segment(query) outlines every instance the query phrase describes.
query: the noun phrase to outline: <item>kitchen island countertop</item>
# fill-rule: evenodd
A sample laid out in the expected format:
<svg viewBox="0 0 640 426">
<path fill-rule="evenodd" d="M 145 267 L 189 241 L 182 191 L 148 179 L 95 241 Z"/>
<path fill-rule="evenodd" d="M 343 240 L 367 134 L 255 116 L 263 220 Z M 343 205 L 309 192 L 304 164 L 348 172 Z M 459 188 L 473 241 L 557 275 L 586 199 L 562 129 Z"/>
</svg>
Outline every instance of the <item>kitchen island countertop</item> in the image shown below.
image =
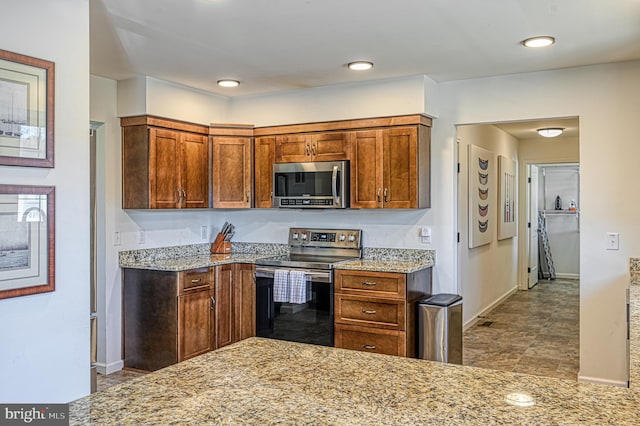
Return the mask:
<svg viewBox="0 0 640 426">
<path fill-rule="evenodd" d="M 640 394 L 635 390 L 434 362 L 259 338 L 250 338 L 80 399 L 70 404 L 70 424 L 169 424 L 178 423 L 201 424 L 320 424 L 343 425 L 366 424 L 421 424 L 474 425 L 478 424 L 569 425 L 639 424 L 640 418 L 637 408 L 640 403 Z M 526 393 L 533 398 L 535 405 L 526 407 L 512 406 L 505 402 L 506 396 L 515 392 Z"/>
</svg>

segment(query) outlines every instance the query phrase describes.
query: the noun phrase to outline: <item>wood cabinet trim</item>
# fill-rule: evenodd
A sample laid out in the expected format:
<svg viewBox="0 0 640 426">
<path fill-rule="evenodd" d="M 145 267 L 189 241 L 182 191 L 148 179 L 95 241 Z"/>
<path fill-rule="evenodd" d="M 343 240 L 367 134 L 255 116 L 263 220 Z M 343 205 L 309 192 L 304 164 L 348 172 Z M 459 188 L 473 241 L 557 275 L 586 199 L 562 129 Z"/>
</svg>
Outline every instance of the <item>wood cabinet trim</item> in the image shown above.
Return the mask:
<svg viewBox="0 0 640 426">
<path fill-rule="evenodd" d="M 150 115 L 141 115 L 137 116 L 121 117 L 120 121 L 121 127 L 125 127 L 139 125 L 144 125 L 165 128 L 167 129 L 176 130 L 208 135 L 210 130 L 209 126 L 185 121 L 166 118 Z"/>
<path fill-rule="evenodd" d="M 254 129 L 254 136 L 281 135 L 295 133 L 359 130 L 371 128 L 400 126 L 407 125 L 422 125 L 432 127 L 432 119 L 426 115 L 418 114 L 412 115 L 407 115 L 383 117 L 358 119 L 306 123 L 275 126 L 258 127 Z"/>
</svg>

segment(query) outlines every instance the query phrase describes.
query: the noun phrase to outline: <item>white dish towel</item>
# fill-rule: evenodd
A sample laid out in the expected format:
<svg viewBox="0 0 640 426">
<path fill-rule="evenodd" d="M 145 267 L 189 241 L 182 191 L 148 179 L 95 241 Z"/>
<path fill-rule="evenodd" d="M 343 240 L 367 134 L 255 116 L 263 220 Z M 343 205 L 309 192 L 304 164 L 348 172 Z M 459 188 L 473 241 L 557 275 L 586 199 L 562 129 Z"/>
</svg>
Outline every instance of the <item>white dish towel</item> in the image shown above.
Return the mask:
<svg viewBox="0 0 640 426">
<path fill-rule="evenodd" d="M 273 289 L 274 295 L 274 302 L 289 302 L 290 295 L 289 274 L 289 270 L 283 269 L 276 269 L 274 272 L 274 285 Z"/>
<path fill-rule="evenodd" d="M 297 271 L 291 270 L 289 273 L 290 295 L 289 300 L 290 303 L 302 304 L 307 302 L 307 282 L 306 275 L 304 271 Z"/>
</svg>

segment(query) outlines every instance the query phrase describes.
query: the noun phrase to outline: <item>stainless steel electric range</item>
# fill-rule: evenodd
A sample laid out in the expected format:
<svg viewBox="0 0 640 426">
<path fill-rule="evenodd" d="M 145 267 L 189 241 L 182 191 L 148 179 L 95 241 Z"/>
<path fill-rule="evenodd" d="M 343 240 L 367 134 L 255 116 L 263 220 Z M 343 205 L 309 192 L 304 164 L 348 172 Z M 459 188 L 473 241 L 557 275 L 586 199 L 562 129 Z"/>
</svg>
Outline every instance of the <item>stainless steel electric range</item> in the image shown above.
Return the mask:
<svg viewBox="0 0 640 426">
<path fill-rule="evenodd" d="M 334 346 L 334 302 L 333 297 L 334 291 L 333 268 L 340 263 L 360 258 L 362 254 L 362 231 L 351 229 L 320 229 L 290 228 L 289 233 L 289 254 L 256 260 L 256 336 L 328 346 Z"/>
</svg>

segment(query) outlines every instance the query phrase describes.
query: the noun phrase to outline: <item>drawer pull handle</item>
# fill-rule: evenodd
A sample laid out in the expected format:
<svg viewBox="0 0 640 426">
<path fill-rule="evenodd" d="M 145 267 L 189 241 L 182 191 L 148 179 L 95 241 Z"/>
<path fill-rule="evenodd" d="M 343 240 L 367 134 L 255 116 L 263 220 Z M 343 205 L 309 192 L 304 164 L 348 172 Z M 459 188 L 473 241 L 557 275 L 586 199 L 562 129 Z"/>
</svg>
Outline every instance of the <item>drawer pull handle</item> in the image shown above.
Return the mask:
<svg viewBox="0 0 640 426">
<path fill-rule="evenodd" d="M 362 285 L 369 286 L 374 286 L 378 284 L 376 282 L 368 281 L 364 281 L 363 280 Z"/>
<path fill-rule="evenodd" d="M 203 280 L 200 278 L 198 279 L 192 279 L 191 282 L 193 284 L 199 283 Z"/>
<path fill-rule="evenodd" d="M 371 315 L 375 315 L 376 314 L 376 310 L 370 310 L 362 309 L 362 313 Z"/>
<path fill-rule="evenodd" d="M 362 345 L 363 350 L 364 349 L 371 350 L 375 350 L 376 348 L 376 346 L 374 345 L 367 345 L 366 344 Z"/>
<path fill-rule="evenodd" d="M 209 297 L 211 298 L 211 310 L 215 310 L 215 300 L 213 296 Z"/>
</svg>

